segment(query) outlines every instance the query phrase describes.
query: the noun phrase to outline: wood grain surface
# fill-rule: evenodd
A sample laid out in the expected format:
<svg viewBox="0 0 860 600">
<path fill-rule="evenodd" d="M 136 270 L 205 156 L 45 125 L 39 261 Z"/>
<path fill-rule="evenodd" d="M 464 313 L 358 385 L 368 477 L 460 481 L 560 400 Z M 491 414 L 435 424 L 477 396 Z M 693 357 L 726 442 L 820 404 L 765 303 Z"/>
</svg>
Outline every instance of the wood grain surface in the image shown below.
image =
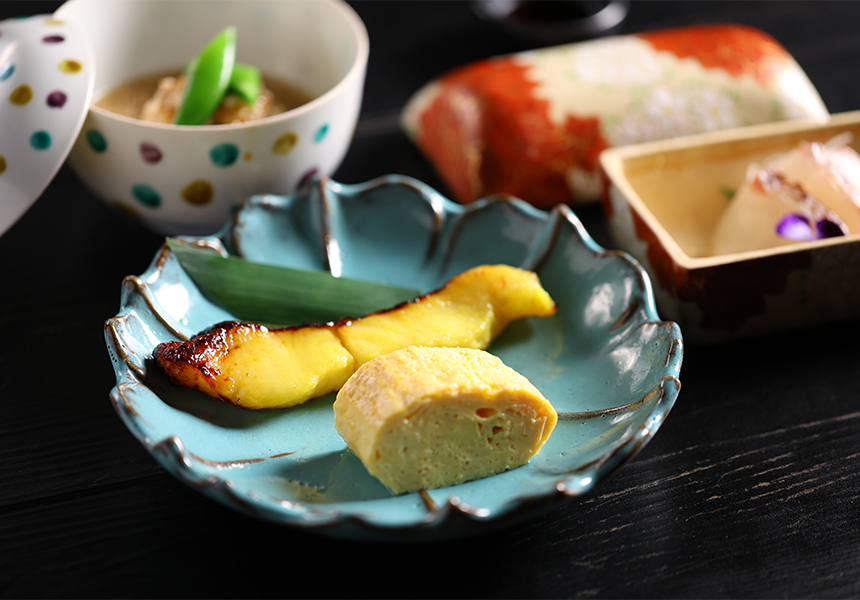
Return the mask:
<svg viewBox="0 0 860 600">
<path fill-rule="evenodd" d="M 466 540 L 425 544 L 376 544 L 337 541 L 254 520 L 207 499 L 163 471 L 128 432 L 107 399 L 114 380 L 104 342 L 103 321 L 117 313 L 122 277 L 144 271 L 163 239 L 102 205 L 65 166 L 35 206 L 0 239 L 0 584 L 2 598 L 152 597 L 681 598 L 857 598 L 860 594 L 860 322 L 854 321 L 715 346 L 686 345 L 680 397 L 664 426 L 640 455 L 590 492 L 529 523 Z M 488 56 L 527 49 L 529 43 L 505 36 L 477 18 L 467 2 L 356 1 L 351 2 L 369 27 L 371 46 L 365 101 L 354 143 L 334 180 L 352 184 L 393 172 L 418 177 L 445 193 L 444 186 L 399 129 L 398 112 L 413 91 L 447 69 Z M 703 23 L 734 22 L 762 28 L 782 43 L 806 71 L 832 113 L 860 109 L 860 2 L 635 2 L 619 33 Z M 0 18 L 52 11 L 59 2 L 0 2 Z M 576 209 L 597 242 L 612 248 L 598 207 Z"/>
</svg>

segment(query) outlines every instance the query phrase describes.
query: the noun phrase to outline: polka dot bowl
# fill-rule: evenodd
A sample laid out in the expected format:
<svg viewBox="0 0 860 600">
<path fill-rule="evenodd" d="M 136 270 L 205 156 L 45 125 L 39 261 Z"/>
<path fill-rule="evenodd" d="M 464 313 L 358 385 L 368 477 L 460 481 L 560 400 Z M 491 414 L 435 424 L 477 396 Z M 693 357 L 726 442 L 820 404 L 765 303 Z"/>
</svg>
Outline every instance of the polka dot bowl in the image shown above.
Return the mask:
<svg viewBox="0 0 860 600">
<path fill-rule="evenodd" d="M 295 0 L 288 2 L 207 0 L 152 2 L 145 0 L 71 0 L 60 7 L 54 17 L 72 23 L 86 35 L 96 62 L 93 101 L 130 80 L 171 72 L 181 72 L 186 62 L 223 28 L 234 25 L 237 31 L 237 60 L 257 66 L 266 77 L 292 83 L 309 93 L 314 99 L 299 107 L 265 119 L 240 124 L 189 126 L 151 123 L 113 113 L 92 103 L 69 157 L 69 164 L 82 180 L 103 201 L 140 219 L 147 227 L 165 235 L 210 233 L 220 229 L 241 200 L 256 193 L 288 194 L 314 175 L 329 175 L 339 166 L 351 141 L 360 108 L 369 46 L 365 27 L 353 10 L 341 0 Z"/>
<path fill-rule="evenodd" d="M 94 73 L 88 47 L 83 35 L 67 23 L 56 20 L 49 14 L 0 21 L 0 235 L 13 225 L 39 197 L 62 165 L 79 131 L 90 101 Z"/>
</svg>

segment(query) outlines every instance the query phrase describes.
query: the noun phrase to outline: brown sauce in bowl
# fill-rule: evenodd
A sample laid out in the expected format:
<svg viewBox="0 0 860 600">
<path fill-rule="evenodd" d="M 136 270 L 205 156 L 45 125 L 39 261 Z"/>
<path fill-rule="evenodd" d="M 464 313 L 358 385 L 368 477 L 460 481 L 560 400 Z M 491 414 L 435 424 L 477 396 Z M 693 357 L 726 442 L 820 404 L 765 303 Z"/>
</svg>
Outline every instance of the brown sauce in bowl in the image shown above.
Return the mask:
<svg viewBox="0 0 860 600">
<path fill-rule="evenodd" d="M 175 78 L 180 76 L 174 72 L 169 74 L 151 75 L 129 81 L 109 91 L 94 104 L 99 107 L 114 113 L 131 118 L 140 119 L 145 104 L 156 94 L 160 82 L 169 77 Z M 302 89 L 297 85 L 286 81 L 264 77 L 264 87 L 270 95 L 277 107 L 271 114 L 282 112 L 296 108 L 312 100 L 313 96 Z M 237 102 L 234 96 L 233 102 Z"/>
</svg>

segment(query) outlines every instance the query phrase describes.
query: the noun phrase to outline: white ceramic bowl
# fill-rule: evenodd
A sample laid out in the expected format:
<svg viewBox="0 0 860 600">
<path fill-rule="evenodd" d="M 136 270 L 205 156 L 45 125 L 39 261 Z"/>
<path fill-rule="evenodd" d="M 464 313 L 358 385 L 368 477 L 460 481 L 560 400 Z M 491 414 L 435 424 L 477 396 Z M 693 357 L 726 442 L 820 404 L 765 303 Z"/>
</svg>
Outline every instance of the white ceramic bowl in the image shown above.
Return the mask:
<svg viewBox="0 0 860 600">
<path fill-rule="evenodd" d="M 147 0 L 71 0 L 60 7 L 54 16 L 71 22 L 86 34 L 96 61 L 94 101 L 128 80 L 182 69 L 220 30 L 231 25 L 237 28 L 237 60 L 257 66 L 264 75 L 296 84 L 315 97 L 311 102 L 273 117 L 242 124 L 206 126 L 181 126 L 150 123 L 112 113 L 93 104 L 69 157 L 70 165 L 88 187 L 107 203 L 138 216 L 148 227 L 166 235 L 210 233 L 220 228 L 241 199 L 257 193 L 288 194 L 312 174 L 329 175 L 338 167 L 348 149 L 359 114 L 369 47 L 366 29 L 352 8 L 340 0 L 293 0 L 281 2 L 262 0 L 173 0 L 169 2 L 151 2 Z"/>
</svg>

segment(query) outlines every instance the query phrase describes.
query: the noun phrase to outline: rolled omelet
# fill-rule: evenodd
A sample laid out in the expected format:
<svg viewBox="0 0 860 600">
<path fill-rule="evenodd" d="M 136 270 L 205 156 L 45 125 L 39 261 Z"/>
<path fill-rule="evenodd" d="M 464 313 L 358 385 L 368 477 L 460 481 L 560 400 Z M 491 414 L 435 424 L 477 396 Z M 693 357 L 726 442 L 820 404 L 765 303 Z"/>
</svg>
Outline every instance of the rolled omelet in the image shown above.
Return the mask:
<svg viewBox="0 0 860 600">
<path fill-rule="evenodd" d="M 396 494 L 449 486 L 499 473 L 525 464 L 540 451 L 556 424 L 558 415 L 550 402 L 523 376 L 504 364 L 500 359 L 482 350 L 463 348 L 410 346 L 375 358 L 358 368 L 341 389 L 334 404 L 335 428 L 371 474 Z"/>
</svg>

